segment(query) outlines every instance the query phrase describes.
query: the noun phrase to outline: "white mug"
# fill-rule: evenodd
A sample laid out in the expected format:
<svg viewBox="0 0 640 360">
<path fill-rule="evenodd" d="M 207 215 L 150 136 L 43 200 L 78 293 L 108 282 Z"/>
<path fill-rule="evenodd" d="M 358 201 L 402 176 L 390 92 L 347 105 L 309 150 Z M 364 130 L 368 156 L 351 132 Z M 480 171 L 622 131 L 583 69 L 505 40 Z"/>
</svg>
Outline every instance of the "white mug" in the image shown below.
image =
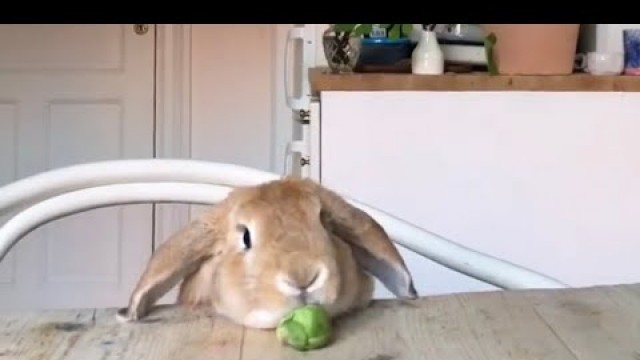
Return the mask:
<svg viewBox="0 0 640 360">
<path fill-rule="evenodd" d="M 585 72 L 595 75 L 617 75 L 621 74 L 624 68 L 624 57 L 623 53 L 613 52 L 590 52 L 586 54 L 578 54 L 576 58 L 578 62 L 577 67 Z"/>
</svg>

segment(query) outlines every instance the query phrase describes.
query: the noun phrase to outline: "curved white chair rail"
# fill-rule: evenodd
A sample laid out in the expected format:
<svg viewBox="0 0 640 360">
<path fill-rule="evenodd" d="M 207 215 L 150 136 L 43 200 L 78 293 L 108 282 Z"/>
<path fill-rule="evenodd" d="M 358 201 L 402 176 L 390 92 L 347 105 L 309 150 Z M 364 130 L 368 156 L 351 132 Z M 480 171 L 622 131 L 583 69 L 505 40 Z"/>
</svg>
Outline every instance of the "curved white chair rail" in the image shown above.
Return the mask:
<svg viewBox="0 0 640 360">
<path fill-rule="evenodd" d="M 104 185 L 75 191 L 53 197 L 36 204 L 20 212 L 6 223 L 0 230 L 0 261 L 19 240 L 34 229 L 48 222 L 68 215 L 101 207 L 123 204 L 154 202 L 176 202 L 206 204 L 215 204 L 227 195 L 231 187 L 218 185 L 174 182 L 164 183 L 144 183 Z M 530 288 L 558 288 L 567 286 L 554 279 L 505 261 L 489 256 L 459 245 L 364 204 L 348 199 L 355 206 L 359 207 L 370 214 L 384 227 L 395 242 L 444 266 L 501 288 L 515 289 Z"/>
<path fill-rule="evenodd" d="M 205 205 L 215 204 L 225 197 L 232 188 L 223 186 L 206 184 L 169 182 L 164 183 L 143 183 L 104 185 L 70 192 L 44 200 L 20 212 L 4 224 L 0 229 L 0 261 L 2 261 L 10 249 L 21 239 L 40 226 L 63 217 L 82 212 L 109 206 L 155 202 L 172 203 L 185 203 Z"/>
<path fill-rule="evenodd" d="M 207 183 L 234 186 L 253 185 L 282 177 L 276 174 L 238 165 L 187 159 L 129 159 L 127 160 L 117 160 L 101 161 L 68 166 L 51 170 L 30 176 L 0 187 L 0 216 L 19 208 L 32 204 L 45 198 L 78 189 L 118 183 L 151 182 L 165 181 L 203 183 Z"/>
</svg>

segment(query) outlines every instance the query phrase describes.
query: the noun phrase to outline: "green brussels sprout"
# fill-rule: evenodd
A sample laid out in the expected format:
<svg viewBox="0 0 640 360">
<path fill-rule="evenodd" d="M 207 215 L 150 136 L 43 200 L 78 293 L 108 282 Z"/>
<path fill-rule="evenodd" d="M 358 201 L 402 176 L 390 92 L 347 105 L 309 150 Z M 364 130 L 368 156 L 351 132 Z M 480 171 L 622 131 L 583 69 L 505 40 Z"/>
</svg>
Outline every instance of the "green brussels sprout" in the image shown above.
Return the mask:
<svg viewBox="0 0 640 360">
<path fill-rule="evenodd" d="M 276 331 L 277 338 L 283 343 L 292 347 L 297 350 L 304 351 L 321 348 L 327 345 L 331 341 L 332 327 L 330 318 L 326 311 L 323 307 L 315 305 L 306 305 L 292 311 L 284 317 L 280 321 Z"/>
</svg>

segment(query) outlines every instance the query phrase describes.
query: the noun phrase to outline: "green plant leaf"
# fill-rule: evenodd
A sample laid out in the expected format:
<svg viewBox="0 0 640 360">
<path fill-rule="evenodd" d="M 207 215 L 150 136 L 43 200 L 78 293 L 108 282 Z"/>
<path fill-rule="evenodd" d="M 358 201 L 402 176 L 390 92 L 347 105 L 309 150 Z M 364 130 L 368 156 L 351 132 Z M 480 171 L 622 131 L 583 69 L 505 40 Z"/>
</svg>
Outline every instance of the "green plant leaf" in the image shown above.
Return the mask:
<svg viewBox="0 0 640 360">
<path fill-rule="evenodd" d="M 338 33 L 353 32 L 355 36 L 367 35 L 371 33 L 373 29 L 373 24 L 333 24 L 333 30 Z M 404 36 L 409 36 L 413 30 L 413 24 L 378 24 L 379 27 L 387 29 L 387 36 L 392 39 L 397 39 Z"/>
<path fill-rule="evenodd" d="M 363 24 L 356 28 L 356 29 L 354 33 L 358 36 L 366 35 L 370 34 L 373 28 L 373 25 L 371 24 Z"/>
<path fill-rule="evenodd" d="M 333 29 L 337 32 L 346 32 L 353 31 L 354 29 L 358 24 L 334 24 Z"/>
<path fill-rule="evenodd" d="M 497 38 L 494 33 L 490 33 L 485 37 L 484 42 L 485 52 L 487 60 L 488 70 L 490 75 L 498 75 L 499 73 L 497 65 L 495 61 L 494 54 L 494 47 L 497 42 Z"/>
<path fill-rule="evenodd" d="M 402 29 L 402 34 L 405 36 L 409 36 L 413 30 L 413 24 L 402 24 L 401 31 Z"/>
<path fill-rule="evenodd" d="M 400 36 L 400 26 L 395 24 L 394 25 L 388 33 L 388 38 L 393 39 L 398 39 Z"/>
</svg>

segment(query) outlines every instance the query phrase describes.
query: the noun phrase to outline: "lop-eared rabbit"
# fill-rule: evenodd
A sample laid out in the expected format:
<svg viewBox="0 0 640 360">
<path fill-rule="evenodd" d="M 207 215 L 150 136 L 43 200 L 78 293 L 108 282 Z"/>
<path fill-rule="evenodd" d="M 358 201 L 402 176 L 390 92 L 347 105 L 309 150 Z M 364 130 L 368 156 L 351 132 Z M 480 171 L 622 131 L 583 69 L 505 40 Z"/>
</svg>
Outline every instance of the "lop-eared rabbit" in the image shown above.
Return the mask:
<svg viewBox="0 0 640 360">
<path fill-rule="evenodd" d="M 291 310 L 305 304 L 320 304 L 333 317 L 368 306 L 373 296 L 375 275 L 396 297 L 412 299 L 418 297 L 411 276 L 400 254 L 382 227 L 368 214 L 350 204 L 338 194 L 311 180 L 288 177 L 254 186 L 237 187 L 221 202 L 213 206 L 162 244 L 152 256 L 129 300 L 128 306 L 117 313 L 121 321 L 136 321 L 146 316 L 155 302 L 181 281 L 177 303 L 190 307 L 208 306 L 215 312 L 247 327 L 268 329 L 276 327 L 280 319 Z"/>
</svg>

